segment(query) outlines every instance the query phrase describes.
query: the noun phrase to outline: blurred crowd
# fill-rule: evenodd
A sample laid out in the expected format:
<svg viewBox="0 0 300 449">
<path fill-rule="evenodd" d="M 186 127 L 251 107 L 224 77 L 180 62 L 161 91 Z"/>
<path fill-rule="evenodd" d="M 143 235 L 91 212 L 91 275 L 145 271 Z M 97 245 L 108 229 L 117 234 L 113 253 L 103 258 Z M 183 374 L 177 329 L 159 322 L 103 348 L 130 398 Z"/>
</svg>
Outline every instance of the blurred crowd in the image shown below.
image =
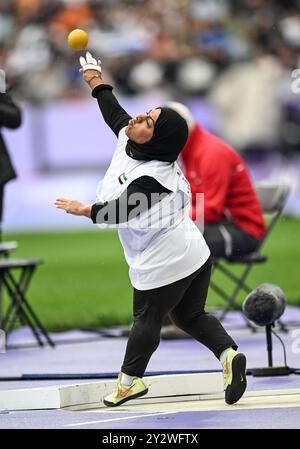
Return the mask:
<svg viewBox="0 0 300 449">
<path fill-rule="evenodd" d="M 78 53 L 67 47 L 66 38 L 71 29 L 82 28 L 89 32 L 90 40 L 88 48 L 102 60 L 105 80 L 115 86 L 119 92 L 128 95 L 164 91 L 171 99 L 181 100 L 187 97 L 208 97 L 217 107 L 220 112 L 220 127 L 225 138 L 238 148 L 273 146 L 286 138 L 285 149 L 300 147 L 300 110 L 291 89 L 291 72 L 300 65 L 300 0 L 78 0 L 0 0 L 0 66 L 5 69 L 9 83 L 20 98 L 36 103 L 57 99 L 84 96 L 88 93 L 79 74 Z M 257 142 L 253 141 L 253 129 L 256 129 Z M 289 119 L 283 120 L 283 114 Z"/>
</svg>

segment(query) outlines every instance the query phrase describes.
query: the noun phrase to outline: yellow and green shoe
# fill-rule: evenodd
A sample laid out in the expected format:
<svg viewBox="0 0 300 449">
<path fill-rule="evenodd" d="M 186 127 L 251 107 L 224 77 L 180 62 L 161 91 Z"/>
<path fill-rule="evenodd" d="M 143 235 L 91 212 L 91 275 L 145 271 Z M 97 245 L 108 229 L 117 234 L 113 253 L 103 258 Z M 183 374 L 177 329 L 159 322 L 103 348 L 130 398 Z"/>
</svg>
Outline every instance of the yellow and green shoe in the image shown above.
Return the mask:
<svg viewBox="0 0 300 449">
<path fill-rule="evenodd" d="M 247 386 L 246 373 L 246 358 L 244 354 L 238 352 L 233 349 L 229 349 L 226 354 L 226 357 L 223 366 L 223 371 L 225 394 L 225 402 L 230 405 L 236 403 L 243 395 L 245 391 Z"/>
<path fill-rule="evenodd" d="M 104 398 L 104 404 L 108 407 L 115 407 L 120 405 L 129 400 L 134 399 L 147 394 L 148 390 L 147 386 L 146 386 L 141 378 L 135 377 L 131 385 L 129 386 L 120 384 L 120 375 L 119 375 L 117 383 L 113 392 L 109 395 Z"/>
</svg>

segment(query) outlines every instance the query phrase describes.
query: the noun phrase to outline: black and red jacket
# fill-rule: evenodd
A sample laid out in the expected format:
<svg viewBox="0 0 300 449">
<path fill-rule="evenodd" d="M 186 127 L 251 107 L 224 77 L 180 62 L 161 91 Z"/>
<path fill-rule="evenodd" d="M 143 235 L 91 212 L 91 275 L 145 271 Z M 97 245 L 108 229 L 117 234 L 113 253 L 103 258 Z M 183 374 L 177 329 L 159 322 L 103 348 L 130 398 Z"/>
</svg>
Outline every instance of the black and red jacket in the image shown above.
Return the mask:
<svg viewBox="0 0 300 449">
<path fill-rule="evenodd" d="M 191 186 L 192 194 L 192 219 L 196 219 L 196 193 L 204 193 L 204 224 L 216 223 L 224 219 L 228 219 L 257 239 L 262 239 L 265 232 L 265 227 L 262 209 L 251 181 L 247 166 L 239 154 L 218 137 L 205 130 L 196 124 L 190 134 L 187 142 L 182 152 L 182 158 L 185 169 L 185 174 Z"/>
</svg>

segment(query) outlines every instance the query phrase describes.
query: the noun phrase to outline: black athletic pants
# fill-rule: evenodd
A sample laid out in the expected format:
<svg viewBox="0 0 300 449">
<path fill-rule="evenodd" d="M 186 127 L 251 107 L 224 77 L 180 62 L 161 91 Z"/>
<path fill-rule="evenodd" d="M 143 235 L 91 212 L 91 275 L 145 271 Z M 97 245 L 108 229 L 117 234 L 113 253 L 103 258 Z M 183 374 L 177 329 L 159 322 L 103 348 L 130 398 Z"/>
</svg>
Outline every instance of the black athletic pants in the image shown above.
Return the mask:
<svg viewBox="0 0 300 449">
<path fill-rule="evenodd" d="M 212 256 L 219 257 L 242 256 L 253 252 L 258 246 L 260 242 L 255 238 L 241 228 L 231 223 L 225 221 L 214 224 L 206 224 L 204 228 L 204 237 L 208 246 L 209 246 Z"/>
<path fill-rule="evenodd" d="M 219 358 L 222 352 L 228 348 L 232 347 L 236 349 L 237 345 L 227 333 L 217 318 L 205 312 L 205 305 L 210 279 L 212 262 L 210 258 L 201 268 L 189 276 L 171 284 L 159 288 L 143 291 L 134 289 L 134 320 L 127 344 L 126 352 L 121 372 L 131 376 L 143 377 L 145 371 L 151 356 L 158 346 L 160 341 L 160 333 L 163 321 L 168 313 L 174 323 L 209 349 Z"/>
</svg>

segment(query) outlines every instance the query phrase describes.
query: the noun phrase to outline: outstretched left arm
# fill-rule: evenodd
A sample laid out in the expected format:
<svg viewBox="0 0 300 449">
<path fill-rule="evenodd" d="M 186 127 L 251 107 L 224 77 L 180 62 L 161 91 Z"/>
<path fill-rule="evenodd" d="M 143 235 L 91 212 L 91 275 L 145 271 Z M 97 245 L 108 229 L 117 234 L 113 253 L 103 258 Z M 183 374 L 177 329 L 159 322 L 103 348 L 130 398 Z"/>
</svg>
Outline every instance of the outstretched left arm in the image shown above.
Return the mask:
<svg viewBox="0 0 300 449">
<path fill-rule="evenodd" d="M 119 198 L 105 203 L 96 203 L 92 205 L 87 205 L 75 200 L 60 198 L 55 201 L 55 205 L 57 208 L 65 210 L 67 213 L 79 216 L 85 216 L 91 219 L 93 223 L 104 224 L 118 224 L 126 222 L 131 218 L 134 218 L 135 214 L 133 212 L 136 208 L 136 214 L 138 214 L 151 208 L 157 202 L 163 199 L 164 196 L 159 197 L 151 195 L 156 193 L 160 195 L 166 195 L 171 192 L 153 178 L 148 176 L 143 176 L 132 182 L 127 189 L 123 192 Z M 138 204 L 135 201 L 131 202 L 130 200 L 131 195 L 138 194 L 143 194 L 147 202 L 137 209 Z M 140 199 L 136 200 L 139 204 Z"/>
<path fill-rule="evenodd" d="M 63 198 L 57 198 L 54 204 L 57 208 L 62 209 L 66 211 L 66 213 L 72 214 L 78 216 L 86 216 L 87 218 L 91 218 L 91 214 L 92 206 L 87 204 L 84 204 L 76 200 L 67 199 Z"/>
</svg>

